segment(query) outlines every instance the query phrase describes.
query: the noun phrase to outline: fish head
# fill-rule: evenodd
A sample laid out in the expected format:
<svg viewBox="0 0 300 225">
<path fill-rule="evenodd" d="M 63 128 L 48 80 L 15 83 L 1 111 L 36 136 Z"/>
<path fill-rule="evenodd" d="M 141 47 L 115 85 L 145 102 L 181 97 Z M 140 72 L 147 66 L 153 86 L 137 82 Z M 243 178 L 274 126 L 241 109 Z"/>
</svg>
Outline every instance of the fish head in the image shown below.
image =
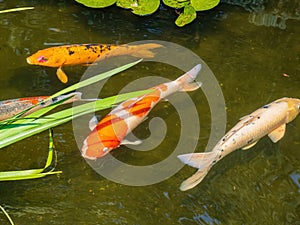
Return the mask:
<svg viewBox="0 0 300 225">
<path fill-rule="evenodd" d="M 26 58 L 28 64 L 32 65 L 36 65 L 52 67 L 59 67 L 63 65 L 65 61 L 65 60 L 62 54 L 58 54 L 55 50 L 54 48 L 49 48 L 41 50 Z"/>
<path fill-rule="evenodd" d="M 87 159 L 94 160 L 95 160 L 104 156 L 110 152 L 112 150 L 118 146 L 114 146 L 112 143 L 106 142 L 105 141 L 106 144 L 100 140 L 100 139 L 96 130 L 92 131 L 90 135 L 84 140 L 83 145 L 81 151 L 83 157 Z M 109 145 L 112 144 L 111 146 Z"/>
<path fill-rule="evenodd" d="M 300 99 L 294 98 L 285 98 L 285 100 L 288 104 L 288 119 L 287 117 L 288 122 L 290 122 L 295 119 L 300 112 Z"/>
</svg>

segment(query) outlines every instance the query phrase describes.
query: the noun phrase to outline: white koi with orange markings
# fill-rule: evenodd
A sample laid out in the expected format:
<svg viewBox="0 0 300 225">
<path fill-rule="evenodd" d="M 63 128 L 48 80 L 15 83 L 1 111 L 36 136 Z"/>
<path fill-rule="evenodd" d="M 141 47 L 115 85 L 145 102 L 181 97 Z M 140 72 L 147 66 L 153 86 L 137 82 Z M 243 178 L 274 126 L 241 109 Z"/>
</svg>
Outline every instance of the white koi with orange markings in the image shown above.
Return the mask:
<svg viewBox="0 0 300 225">
<path fill-rule="evenodd" d="M 291 122 L 300 113 L 300 99 L 292 98 L 282 98 L 264 106 L 250 114 L 241 118 L 239 123 L 236 124 L 216 145 L 211 152 L 193 153 L 181 155 L 177 157 L 186 164 L 199 169 L 196 173 L 181 184 L 180 190 L 184 191 L 192 188 L 199 184 L 207 174 L 213 165 L 230 153 L 241 148 L 245 150 L 254 146 L 260 139 L 267 134 L 274 143 L 280 140 L 284 135 L 287 123 Z"/>
<path fill-rule="evenodd" d="M 192 91 L 198 89 L 201 85 L 201 83 L 195 81 L 197 75 L 201 68 L 200 64 L 174 81 L 165 83 L 151 88 L 149 89 L 154 91 L 145 95 L 130 99 L 124 102 L 111 111 L 110 113 L 97 124 L 89 126 L 92 131 L 84 141 L 82 149 L 82 157 L 89 159 L 96 159 L 102 157 L 122 144 L 137 144 L 137 142 L 133 143 L 125 140 L 125 137 L 136 127 L 141 123 L 155 105 L 163 98 L 177 91 Z"/>
</svg>

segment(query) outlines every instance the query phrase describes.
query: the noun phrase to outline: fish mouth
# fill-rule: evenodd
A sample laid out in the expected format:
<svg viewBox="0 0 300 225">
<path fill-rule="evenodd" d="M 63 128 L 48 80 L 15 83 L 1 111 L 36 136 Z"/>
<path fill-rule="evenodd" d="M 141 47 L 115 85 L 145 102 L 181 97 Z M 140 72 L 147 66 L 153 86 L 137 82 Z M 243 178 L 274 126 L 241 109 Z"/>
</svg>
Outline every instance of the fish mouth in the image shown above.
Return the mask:
<svg viewBox="0 0 300 225">
<path fill-rule="evenodd" d="M 85 159 L 91 160 L 95 160 L 98 158 L 91 156 L 87 156 L 86 152 L 87 152 L 88 147 L 87 142 L 88 141 L 84 140 L 83 145 L 81 151 L 81 156 Z"/>
<path fill-rule="evenodd" d="M 32 64 L 31 59 L 30 61 L 30 57 L 27 57 L 26 60 L 28 64 Z"/>
</svg>

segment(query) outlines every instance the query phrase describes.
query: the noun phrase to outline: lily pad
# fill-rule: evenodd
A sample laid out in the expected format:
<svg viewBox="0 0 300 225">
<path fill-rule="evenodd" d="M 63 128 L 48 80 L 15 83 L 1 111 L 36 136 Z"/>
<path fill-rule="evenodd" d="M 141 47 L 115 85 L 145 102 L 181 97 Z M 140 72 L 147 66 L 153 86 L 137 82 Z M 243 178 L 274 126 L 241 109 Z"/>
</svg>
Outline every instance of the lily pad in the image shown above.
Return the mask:
<svg viewBox="0 0 300 225">
<path fill-rule="evenodd" d="M 174 8 L 178 9 L 181 8 L 182 8 L 190 3 L 190 0 L 163 0 L 163 3 L 168 6 Z"/>
<path fill-rule="evenodd" d="M 125 8 L 132 9 L 132 11 L 133 13 L 141 16 L 148 15 L 153 13 L 158 9 L 160 4 L 160 0 L 122 0 L 118 0 L 117 2 L 117 6 Z"/>
<path fill-rule="evenodd" d="M 218 5 L 220 2 L 220 0 L 191 0 L 191 6 L 193 6 L 196 11 L 202 11 L 211 9 Z"/>
<path fill-rule="evenodd" d="M 177 19 L 176 18 L 175 24 L 180 27 L 181 27 L 193 21 L 196 17 L 197 16 L 196 13 L 195 9 L 190 5 L 188 5 L 184 7 L 183 13 L 181 13 Z"/>
<path fill-rule="evenodd" d="M 115 0 L 74 0 L 77 1 L 77 2 L 89 7 L 94 8 L 102 8 L 107 7 L 112 5 L 117 1 Z"/>
</svg>

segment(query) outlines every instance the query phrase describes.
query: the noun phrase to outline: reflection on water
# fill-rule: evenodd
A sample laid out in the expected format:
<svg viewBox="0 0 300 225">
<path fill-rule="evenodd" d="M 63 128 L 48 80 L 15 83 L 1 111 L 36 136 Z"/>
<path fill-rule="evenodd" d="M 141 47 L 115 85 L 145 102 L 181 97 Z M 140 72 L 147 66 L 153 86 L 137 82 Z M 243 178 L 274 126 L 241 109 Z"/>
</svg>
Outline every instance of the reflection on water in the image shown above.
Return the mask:
<svg viewBox="0 0 300 225">
<path fill-rule="evenodd" d="M 138 17 L 125 10 L 112 7 L 102 10 L 89 9 L 71 1 L 30 1 L 15 0 L 11 1 L 0 1 L 0 9 L 4 9 L 25 6 L 36 6 L 35 10 L 0 15 L 0 100 L 25 96 L 50 94 L 64 87 L 56 78 L 55 69 L 27 65 L 25 57 L 40 49 L 55 45 L 75 43 L 124 43 L 146 39 L 157 39 L 174 42 L 190 49 L 205 60 L 215 74 L 222 88 L 227 107 L 228 129 L 238 122 L 238 119 L 267 103 L 284 96 L 300 98 L 299 37 L 299 1 L 266 0 L 224 0 L 227 4 L 222 4 L 212 10 L 199 13 L 197 20 L 188 26 L 180 29 L 174 25 L 176 14 L 173 10 L 162 6 L 160 11 L 149 17 Z M 63 174 L 35 180 L 0 183 L 0 204 L 6 208 L 16 224 L 75 224 L 130 224 L 299 224 L 300 212 L 299 156 L 300 130 L 300 117 L 287 126 L 287 133 L 279 143 L 274 144 L 266 136 L 255 147 L 247 151 L 238 151 L 221 160 L 200 185 L 185 193 L 178 191 L 180 183 L 196 171 L 192 168 L 186 167 L 166 181 L 146 187 L 130 187 L 114 183 L 102 177 L 93 171 L 82 158 L 74 139 L 72 125 L 68 124 L 55 128 L 55 142 L 58 153 L 58 170 L 62 170 Z M 47 153 L 48 137 L 46 132 L 0 150 L 0 170 L 38 168 L 43 166 Z M 162 102 L 155 107 L 150 116 L 164 118 L 168 125 L 168 140 L 146 155 L 135 153 L 125 147 L 115 150 L 114 156 L 123 161 L 146 165 L 163 157 L 176 146 L 179 132 L 178 117 L 173 107 L 167 107 L 168 102 Z M 106 95 L 115 94 L 117 89 L 123 87 L 136 78 L 153 75 L 165 76 L 172 80 L 181 74 L 160 65 L 144 63 L 113 78 L 110 85 L 105 87 Z M 189 93 L 196 105 L 199 112 L 201 131 L 199 139 L 197 151 L 204 151 L 210 132 L 210 108 L 202 92 Z M 71 83 L 78 81 L 85 68 L 79 67 L 67 67 L 66 71 L 70 76 Z M 139 136 L 147 137 L 148 122 L 146 121 L 137 128 Z M 0 224 L 8 224 L 6 218 L 0 213 Z M 286 25 L 285 29 L 273 29 L 273 26 L 282 26 Z M 102 118 L 108 110 L 100 113 Z M 86 123 L 82 129 L 89 129 Z M 249 17 L 253 23 L 248 22 Z"/>
<path fill-rule="evenodd" d="M 246 10 L 250 12 L 248 20 L 249 22 L 259 26 L 263 25 L 269 27 L 269 26 L 273 27 L 277 27 L 281 29 L 286 29 L 286 20 L 300 20 L 300 2 L 297 0 L 276 0 L 272 1 L 260 0 L 222 0 L 222 2 L 243 7 Z"/>
</svg>

